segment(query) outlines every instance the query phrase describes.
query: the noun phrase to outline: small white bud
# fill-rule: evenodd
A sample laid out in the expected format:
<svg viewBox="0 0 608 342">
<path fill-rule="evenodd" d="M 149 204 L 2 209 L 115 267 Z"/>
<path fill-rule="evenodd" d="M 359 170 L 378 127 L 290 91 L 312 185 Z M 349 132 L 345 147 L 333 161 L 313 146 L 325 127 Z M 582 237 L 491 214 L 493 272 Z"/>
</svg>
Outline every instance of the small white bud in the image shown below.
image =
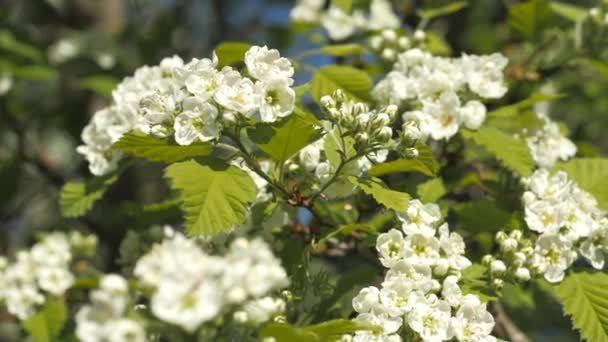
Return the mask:
<svg viewBox="0 0 608 342">
<path fill-rule="evenodd" d="M 382 52 L 382 57 L 388 60 L 394 60 L 396 56 L 396 53 L 394 49 L 390 48 L 384 48 Z"/>
<path fill-rule="evenodd" d="M 495 260 L 491 262 L 490 267 L 490 271 L 495 275 L 503 275 L 506 270 L 506 266 L 503 261 L 499 260 Z"/>
<path fill-rule="evenodd" d="M 337 106 L 334 100 L 331 96 L 327 95 L 324 95 L 320 100 L 321 105 L 325 108 L 329 108 Z"/>
<path fill-rule="evenodd" d="M 493 279 L 492 284 L 497 290 L 502 289 L 504 285 L 504 281 L 502 279 L 496 278 L 497 279 Z"/>
<path fill-rule="evenodd" d="M 518 241 L 522 238 L 522 234 L 521 230 L 514 230 L 509 233 L 510 237 Z"/>
<path fill-rule="evenodd" d="M 393 42 L 394 41 L 397 39 L 397 34 L 394 30 L 386 29 L 387 30 L 383 30 L 381 34 L 382 36 L 385 40 Z"/>
<path fill-rule="evenodd" d="M 414 39 L 418 40 L 420 41 L 425 39 L 426 37 L 426 33 L 424 31 L 420 30 L 416 30 L 414 34 Z"/>
<path fill-rule="evenodd" d="M 158 138 L 162 139 L 167 137 L 169 134 L 169 130 L 165 127 L 161 125 L 156 125 L 152 127 L 151 126 L 150 134 L 155 137 Z"/>
<path fill-rule="evenodd" d="M 593 17 L 598 17 L 600 16 L 600 12 L 599 8 L 595 7 L 589 10 L 589 15 Z"/>
<path fill-rule="evenodd" d="M 400 37 L 398 40 L 398 44 L 402 49 L 406 49 L 410 48 L 411 44 L 410 39 L 407 37 Z"/>
<path fill-rule="evenodd" d="M 248 320 L 248 314 L 244 311 L 240 310 L 233 313 L 233 319 L 237 322 L 242 323 L 246 323 Z"/>
<path fill-rule="evenodd" d="M 378 50 L 382 47 L 383 41 L 382 37 L 377 35 L 370 38 L 370 45 L 374 50 Z"/>
<path fill-rule="evenodd" d="M 492 255 L 488 254 L 486 255 L 484 255 L 481 260 L 483 265 L 489 266 L 487 265 L 489 265 L 494 261 L 494 257 Z"/>
<path fill-rule="evenodd" d="M 517 248 L 518 244 L 517 240 L 516 240 L 512 238 L 508 238 L 501 242 L 501 247 L 503 251 L 507 251 L 508 252 L 513 251 Z"/>
<path fill-rule="evenodd" d="M 379 141 L 381 142 L 385 142 L 389 141 L 392 137 L 392 128 L 388 126 L 384 126 L 386 127 L 383 127 L 378 131 L 376 136 Z"/>
<path fill-rule="evenodd" d="M 519 264 L 522 265 L 526 262 L 527 258 L 525 254 L 521 252 L 517 252 L 513 254 L 514 262 Z"/>
<path fill-rule="evenodd" d="M 515 271 L 515 277 L 520 281 L 526 281 L 530 280 L 531 277 L 530 272 L 527 268 L 521 267 Z"/>
<path fill-rule="evenodd" d="M 419 151 L 414 147 L 408 147 L 410 148 L 406 148 L 405 152 L 405 156 L 408 158 L 413 159 L 418 157 L 419 155 Z"/>
<path fill-rule="evenodd" d="M 507 234 L 505 232 L 501 231 L 498 231 L 495 236 L 495 240 L 500 244 L 507 238 Z"/>
</svg>

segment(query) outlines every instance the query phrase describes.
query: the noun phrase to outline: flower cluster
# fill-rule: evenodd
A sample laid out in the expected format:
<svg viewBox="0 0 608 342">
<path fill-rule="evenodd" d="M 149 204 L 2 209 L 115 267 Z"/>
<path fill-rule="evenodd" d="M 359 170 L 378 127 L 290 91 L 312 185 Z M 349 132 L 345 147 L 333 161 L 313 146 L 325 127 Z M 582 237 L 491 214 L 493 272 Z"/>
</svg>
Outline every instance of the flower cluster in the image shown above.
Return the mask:
<svg viewBox="0 0 608 342">
<path fill-rule="evenodd" d="M 417 48 L 399 54 L 391 72 L 374 87 L 372 94 L 380 104 L 392 104 L 412 109 L 403 114 L 403 122 L 411 121 L 416 123 L 423 139 L 430 137 L 435 140 L 448 139 L 457 133 L 461 125 L 471 129 L 479 129 L 486 118 L 486 106 L 477 99 L 492 99 L 502 97 L 508 89 L 503 85 L 503 70 L 507 64 L 507 59 L 500 54 L 484 55 L 464 55 L 457 59 L 438 57 Z"/>
<path fill-rule="evenodd" d="M 83 250 L 83 244 L 95 246 L 97 240 L 93 237 L 84 237 L 80 234 L 68 236 L 60 231 L 46 235 L 41 242 L 35 244 L 30 250 L 17 252 L 16 262 L 10 263 L 4 258 L 0 258 L 0 302 L 5 302 L 8 312 L 23 320 L 33 315 L 37 307 L 45 302 L 45 294 L 60 296 L 71 287 L 74 281 L 74 277 L 69 267 L 73 257 L 72 251 L 76 249 Z"/>
<path fill-rule="evenodd" d="M 80 308 L 75 317 L 76 323 L 76 335 L 81 342 L 119 341 L 143 342 L 147 340 L 144 329 L 136 320 L 128 318 L 125 315 L 130 305 L 129 288 L 127 281 L 123 277 L 113 274 L 102 276 L 98 289 L 91 291 L 90 296 L 91 304 L 84 305 Z"/>
<path fill-rule="evenodd" d="M 306 23 L 316 23 L 320 21 L 324 29 L 327 30 L 329 37 L 334 40 L 344 40 L 358 33 L 368 31 L 375 31 L 385 29 L 394 29 L 400 27 L 400 21 L 398 16 L 394 12 L 390 1 L 386 0 L 372 0 L 367 10 L 359 9 L 354 9 L 352 13 L 348 13 L 338 6 L 332 5 L 323 13 L 323 6 L 325 1 L 319 0 L 298 0 L 297 4 L 292 10 L 290 14 L 291 20 L 295 22 Z"/>
<path fill-rule="evenodd" d="M 191 332 L 195 331 L 202 323 L 208 322 L 238 305 L 243 307 L 235 313 L 235 318 L 242 322 L 251 321 L 259 322 L 272 318 L 284 310 L 284 301 L 269 296 L 270 292 L 288 286 L 287 276 L 279 261 L 272 253 L 267 244 L 258 238 L 250 241 L 240 238 L 232 242 L 228 251 L 223 257 L 208 255 L 195 242 L 178 233 L 171 232 L 172 236 L 155 246 L 137 262 L 134 272 L 142 285 L 152 289 L 151 306 L 152 313 L 161 320 L 178 325 Z"/>
<path fill-rule="evenodd" d="M 390 62 L 394 62 L 399 54 L 409 49 L 416 48 L 424 49 L 426 41 L 426 34 L 424 31 L 420 30 L 415 31 L 411 37 L 399 30 L 391 29 L 385 29 L 372 35 L 369 39 L 369 44 L 373 50 L 377 52 L 382 58 Z"/>
<path fill-rule="evenodd" d="M 599 209 L 596 199 L 590 194 L 582 189 L 574 182 L 570 180 L 567 173 L 560 171 L 552 176 L 546 169 L 541 169 L 534 172 L 532 176 L 524 180 L 527 190 L 523 195 L 523 200 L 525 208 L 525 221 L 530 229 L 540 234 L 535 244 L 534 253 L 530 262 L 534 270 L 543 275 L 549 282 L 558 282 L 563 279 L 565 270 L 574 262 L 579 254 L 586 258 L 595 269 L 602 269 L 605 262 L 605 254 L 608 250 L 608 219 L 603 211 Z"/>
<path fill-rule="evenodd" d="M 534 253 L 533 244 L 531 240 L 522 237 L 522 232 L 519 230 L 514 230 L 507 234 L 505 231 L 499 231 L 496 235 L 495 240 L 499 246 L 499 252 L 494 256 L 489 254 L 482 257 L 482 263 L 488 268 L 491 284 L 495 289 L 500 290 L 504 285 L 505 281 L 525 282 L 531 279 L 530 262 Z"/>
<path fill-rule="evenodd" d="M 400 337 L 396 333 L 402 328 L 415 332 L 422 341 L 444 341 L 454 339 L 461 341 L 496 341 L 490 334 L 494 326 L 494 319 L 477 296 L 470 294 L 464 294 L 458 284 L 462 270 L 471 265 L 470 261 L 464 256 L 465 245 L 461 236 L 449 230 L 447 223 L 440 224 L 441 218 L 439 207 L 435 204 L 423 204 L 418 200 L 411 200 L 406 212 L 398 214 L 401 224 L 401 230 L 393 229 L 379 236 L 376 245 L 382 264 L 389 269 L 380 289 L 372 286 L 363 289 L 353 300 L 353 307 L 359 313 L 356 320 L 370 323 L 382 327 L 383 333 L 378 335 L 365 331 L 358 331 L 354 337 L 353 341 L 401 341 Z"/>
<path fill-rule="evenodd" d="M 112 92 L 113 104 L 95 113 L 91 121 L 82 132 L 83 145 L 78 147 L 78 152 L 84 155 L 89 162 L 91 172 L 96 175 L 103 175 L 114 169 L 121 156 L 119 152 L 111 149 L 112 145 L 126 133 L 134 129 L 161 139 L 171 137 L 181 146 L 218 139 L 224 127 L 249 118 L 265 122 L 273 122 L 292 113 L 295 102 L 295 93 L 292 87 L 294 70 L 289 60 L 280 56 L 279 51 L 265 47 L 253 46 L 245 54 L 246 75 L 229 66 L 218 69 L 218 60 L 214 53 L 213 59 L 194 59 L 186 64 L 177 56 L 163 59 L 159 66 L 145 66 L 138 69 L 132 77 L 128 77 Z"/>
<path fill-rule="evenodd" d="M 550 168 L 559 160 L 565 161 L 576 154 L 577 149 L 575 144 L 561 133 L 559 125 L 551 120 L 547 115 L 538 113 L 539 119 L 544 123 L 543 127 L 529 135 L 526 139 L 527 145 L 536 164 L 542 168 Z"/>
</svg>

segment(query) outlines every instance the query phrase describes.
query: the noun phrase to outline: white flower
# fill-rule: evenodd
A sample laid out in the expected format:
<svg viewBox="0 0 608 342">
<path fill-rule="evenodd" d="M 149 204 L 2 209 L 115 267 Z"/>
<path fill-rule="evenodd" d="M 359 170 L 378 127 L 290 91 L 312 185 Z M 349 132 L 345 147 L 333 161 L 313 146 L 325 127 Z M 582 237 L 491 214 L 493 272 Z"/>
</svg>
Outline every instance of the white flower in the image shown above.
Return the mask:
<svg viewBox="0 0 608 342">
<path fill-rule="evenodd" d="M 548 232 L 555 233 L 562 227 L 563 227 L 566 221 L 566 209 L 565 204 L 554 204 L 544 201 L 536 201 L 525 205 L 525 219 L 529 228 L 540 233 Z"/>
<path fill-rule="evenodd" d="M 324 0 L 297 0 L 296 5 L 292 9 L 290 13 L 290 19 L 294 22 L 311 23 L 319 20 L 321 13 L 322 8 L 324 4 Z"/>
<path fill-rule="evenodd" d="M 475 130 L 479 129 L 483 123 L 486 117 L 486 107 L 480 102 L 475 100 L 471 100 L 466 103 L 460 110 L 460 114 L 465 127 Z"/>
<path fill-rule="evenodd" d="M 262 82 L 255 83 L 257 99 L 257 103 L 259 107 L 260 117 L 262 122 L 273 122 L 280 118 L 286 117 L 293 112 L 295 104 L 295 92 L 289 85 L 285 79 L 277 78 Z"/>
<path fill-rule="evenodd" d="M 581 255 L 586 258 L 595 269 L 602 270 L 605 264 L 606 253 L 608 252 L 608 219 L 604 218 L 585 240 L 582 243 L 579 249 Z"/>
<path fill-rule="evenodd" d="M 212 319 L 218 314 L 223 305 L 220 286 L 214 282 L 207 279 L 202 279 L 198 282 L 194 281 L 186 283 L 164 283 L 160 287 L 154 294 L 151 301 L 151 308 L 154 315 L 163 320 L 180 326 L 190 332 L 195 331 L 199 325 Z"/>
<path fill-rule="evenodd" d="M 323 139 L 320 139 L 315 142 L 305 147 L 298 152 L 298 157 L 301 165 L 309 172 L 314 171 L 319 164 L 321 159 L 321 150 L 323 147 Z"/>
<path fill-rule="evenodd" d="M 36 310 L 36 306 L 44 303 L 45 299 L 43 295 L 38 291 L 36 287 L 26 284 L 19 287 L 10 287 L 3 295 L 7 310 L 21 320 L 25 320 L 34 314 Z"/>
<path fill-rule="evenodd" d="M 466 295 L 463 299 L 461 305 L 452 321 L 455 334 L 459 341 L 468 342 L 486 342 L 495 341 L 496 339 L 490 335 L 494 327 L 494 320 L 492 316 L 486 309 L 486 305 L 480 302 L 477 296 L 471 295 Z"/>
<path fill-rule="evenodd" d="M 571 183 L 568 178 L 568 174 L 563 171 L 558 171 L 554 176 L 550 176 L 549 171 L 545 169 L 539 169 L 532 174 L 525 182 L 527 186 L 539 199 L 556 203 L 563 203 L 569 194 L 571 189 Z"/>
<path fill-rule="evenodd" d="M 222 106 L 228 110 L 241 114 L 247 117 L 251 116 L 256 108 L 255 86 L 251 80 L 247 78 L 233 77 L 226 77 L 214 95 L 214 99 Z"/>
<path fill-rule="evenodd" d="M 367 24 L 367 28 L 370 30 L 379 30 L 389 28 L 398 28 L 401 24 L 398 16 L 394 12 L 392 6 L 390 2 L 386 0 L 372 0 L 370 6 L 370 15 Z"/>
<path fill-rule="evenodd" d="M 384 282 L 383 287 L 380 291 L 380 296 L 382 304 L 387 308 L 390 316 L 396 317 L 400 317 L 406 314 L 411 310 L 417 296 L 423 296 L 422 292 L 414 288 L 414 284 L 406 281 L 392 281 L 388 282 Z"/>
<path fill-rule="evenodd" d="M 432 273 L 429 265 L 411 262 L 409 259 L 405 259 L 396 263 L 387 273 L 385 279 L 385 283 L 396 282 L 407 282 L 412 283 L 414 288 L 424 293 L 428 292 L 434 287 L 433 280 L 431 277 Z"/>
<path fill-rule="evenodd" d="M 436 140 L 444 139 L 448 139 L 457 133 L 461 122 L 460 103 L 458 96 L 453 92 L 443 92 L 436 102 L 424 101 L 422 111 L 429 116 L 428 127 L 431 137 Z"/>
<path fill-rule="evenodd" d="M 466 79 L 468 85 L 471 90 L 481 96 L 487 98 L 500 98 L 506 93 L 507 89 L 503 84 L 503 70 L 509 62 L 503 55 L 497 53 L 483 56 L 463 55 L 459 61 Z"/>
<path fill-rule="evenodd" d="M 410 201 L 405 213 L 397 213 L 399 219 L 402 223 L 402 229 L 407 235 L 419 233 L 428 236 L 434 236 L 436 232 L 435 223 L 439 221 L 441 214 L 438 205 L 434 204 L 435 203 L 423 204 L 418 198 Z"/>
<path fill-rule="evenodd" d="M 441 249 L 447 259 L 449 266 L 457 270 L 463 270 L 471 265 L 471 263 L 464 255 L 466 246 L 462 237 L 457 232 L 449 232 L 447 223 L 443 223 L 438 229 L 440 236 L 439 241 Z"/>
<path fill-rule="evenodd" d="M 218 138 L 219 134 L 220 125 L 217 121 L 218 115 L 218 109 L 213 105 L 207 102 L 203 102 L 199 98 L 193 97 L 183 100 L 183 112 L 177 116 L 174 123 L 175 135 L 175 141 L 181 145 L 189 145 L 198 139 L 203 142 L 212 140 Z"/>
<path fill-rule="evenodd" d="M 430 301 L 422 300 L 416 303 L 407 318 L 409 327 L 419 334 L 424 341 L 440 341 L 449 340 L 453 335 L 451 327 L 451 311 L 450 306 L 446 301 L 438 300 Z"/>
<path fill-rule="evenodd" d="M 357 295 L 353 298 L 352 303 L 354 310 L 360 313 L 366 313 L 370 311 L 375 305 L 379 304 L 380 300 L 380 293 L 377 287 L 371 286 L 362 289 Z"/>
<path fill-rule="evenodd" d="M 371 310 L 367 313 L 362 313 L 358 315 L 355 319 L 357 321 L 363 322 L 382 327 L 384 335 L 389 335 L 397 332 L 400 327 L 402 323 L 402 317 L 392 317 L 389 312 L 388 308 L 381 304 L 377 304 L 371 308 Z"/>
<path fill-rule="evenodd" d="M 37 271 L 38 281 L 39 287 L 43 290 L 55 295 L 58 296 L 62 295 L 65 291 L 71 287 L 74 282 L 74 276 L 66 268 L 60 267 L 42 267 Z"/>
<path fill-rule="evenodd" d="M 266 82 L 269 82 L 273 80 L 281 80 L 291 86 L 292 82 L 291 78 L 294 73 L 294 69 L 289 60 L 283 57 L 281 57 L 279 51 L 275 49 L 269 49 L 265 46 L 261 47 L 257 46 L 253 46 L 245 53 L 244 60 L 249 74 L 256 79 Z"/>
<path fill-rule="evenodd" d="M 110 321 L 104 325 L 104 331 L 106 336 L 104 341 L 113 342 L 144 342 L 147 340 L 143 329 L 141 325 L 134 321 L 129 319 L 119 319 L 117 320 Z"/>
<path fill-rule="evenodd" d="M 391 71 L 373 88 L 372 95 L 377 101 L 384 105 L 392 104 L 399 105 L 404 101 L 416 97 L 415 88 L 415 84 L 401 72 Z"/>
<path fill-rule="evenodd" d="M 451 275 L 445 278 L 442 287 L 441 295 L 443 299 L 447 301 L 452 307 L 456 307 L 460 305 L 463 295 L 459 285 L 458 284 L 459 280 L 457 276 Z"/>
<path fill-rule="evenodd" d="M 323 27 L 327 30 L 329 37 L 333 40 L 342 40 L 348 38 L 356 32 L 358 19 L 346 13 L 340 8 L 336 6 L 331 6 L 327 12 L 323 14 L 321 20 Z"/>
<path fill-rule="evenodd" d="M 564 277 L 564 272 L 574 261 L 576 257 L 576 253 L 572 248 L 572 243 L 558 235 L 545 233 L 540 236 L 537 240 L 531 262 L 533 266 L 537 269 L 539 273 L 543 273 L 546 280 L 553 283 L 561 281 Z"/>
<path fill-rule="evenodd" d="M 274 298 L 268 296 L 262 298 L 251 301 L 245 304 L 243 308 L 248 317 L 248 321 L 256 324 L 260 324 L 268 321 L 274 317 L 284 312 L 285 308 L 285 303 L 282 299 Z"/>
<path fill-rule="evenodd" d="M 439 258 L 439 253 L 440 245 L 438 239 L 434 237 L 431 237 L 420 234 L 414 234 L 406 236 L 405 241 L 405 257 L 411 260 L 411 262 L 415 264 L 420 263 L 426 265 L 434 265 Z"/>
<path fill-rule="evenodd" d="M 405 256 L 405 242 L 403 238 L 403 234 L 399 231 L 395 229 L 391 229 L 388 233 L 384 233 L 379 235 L 376 242 L 376 248 L 380 254 L 380 261 L 384 266 L 389 268 L 393 266 L 400 260 Z"/>
<path fill-rule="evenodd" d="M 537 115 L 545 122 L 544 126 L 526 139 L 529 149 L 534 160 L 538 166 L 545 168 L 550 168 L 559 160 L 565 161 L 575 155 L 577 150 L 576 145 L 570 140 L 562 135 L 558 124 L 552 121 L 545 115 Z"/>
</svg>

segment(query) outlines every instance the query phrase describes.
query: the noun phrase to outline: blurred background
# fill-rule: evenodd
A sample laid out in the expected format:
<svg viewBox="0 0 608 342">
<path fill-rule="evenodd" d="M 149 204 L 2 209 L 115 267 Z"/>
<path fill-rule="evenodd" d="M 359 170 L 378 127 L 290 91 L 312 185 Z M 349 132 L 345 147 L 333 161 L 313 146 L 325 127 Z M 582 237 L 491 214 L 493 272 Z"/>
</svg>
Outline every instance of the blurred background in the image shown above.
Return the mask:
<svg viewBox="0 0 608 342">
<path fill-rule="evenodd" d="M 86 163 L 75 151 L 80 142 L 80 133 L 93 113 L 108 103 L 114 86 L 139 66 L 158 63 L 163 57 L 178 54 L 184 59 L 208 57 L 219 42 L 238 41 L 278 48 L 284 56 L 293 56 L 328 40 L 321 29 L 301 30 L 290 25 L 289 13 L 295 1 L 278 0 L 0 0 L 0 254 L 6 255 L 31 242 L 37 233 L 48 230 L 80 228 L 98 233 L 102 247 L 100 258 L 106 260 L 110 270 L 119 268 L 120 244 L 128 229 L 142 228 L 147 220 L 138 220 L 135 228 L 133 216 L 142 216 L 141 205 L 158 202 L 167 197 L 167 186 L 162 177 L 162 165 L 139 161 L 129 169 L 84 219 L 62 219 L 58 206 L 58 195 L 62 185 L 69 180 L 90 178 Z M 606 43 L 597 28 L 577 24 L 555 15 L 543 16 L 533 37 L 524 37 L 509 26 L 509 7 L 520 1 L 472 0 L 467 8 L 433 22 L 428 28 L 444 39 L 451 48 L 450 54 L 503 52 L 511 61 L 507 76 L 511 88 L 504 103 L 521 100 L 534 90 L 563 93 L 567 95 L 546 108 L 553 119 L 561 121 L 584 157 L 608 153 L 608 65 L 605 51 Z M 548 340 L 576 340 L 558 307 L 550 301 L 536 301 L 520 291 L 507 309 L 518 313 L 517 320 L 532 336 Z M 418 23 L 415 10 L 446 4 L 450 1 L 395 0 L 392 4 L 401 11 L 405 28 L 413 29 Z M 307 64 L 318 65 L 334 62 L 332 57 L 307 56 Z M 584 9 L 596 6 L 598 1 L 568 1 Z M 180 213 L 173 207 L 162 214 L 179 220 Z M 296 85 L 308 80 L 310 73 L 302 72 L 296 76 Z M 541 309 L 548 314 L 542 317 L 534 316 Z M 557 321 L 564 329 L 554 328 Z"/>
</svg>

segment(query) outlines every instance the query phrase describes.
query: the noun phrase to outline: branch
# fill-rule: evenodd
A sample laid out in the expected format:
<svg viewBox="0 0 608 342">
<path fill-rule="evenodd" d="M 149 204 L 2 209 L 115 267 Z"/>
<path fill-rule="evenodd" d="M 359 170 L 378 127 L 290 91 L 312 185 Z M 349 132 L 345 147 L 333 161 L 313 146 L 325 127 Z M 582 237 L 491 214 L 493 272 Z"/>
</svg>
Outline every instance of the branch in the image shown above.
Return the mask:
<svg viewBox="0 0 608 342">
<path fill-rule="evenodd" d="M 504 310 L 502 306 L 499 302 L 492 302 L 491 307 L 495 313 L 495 330 L 501 335 L 506 337 L 509 341 L 516 342 L 530 342 L 530 340 L 517 326 L 510 318 Z"/>
</svg>

